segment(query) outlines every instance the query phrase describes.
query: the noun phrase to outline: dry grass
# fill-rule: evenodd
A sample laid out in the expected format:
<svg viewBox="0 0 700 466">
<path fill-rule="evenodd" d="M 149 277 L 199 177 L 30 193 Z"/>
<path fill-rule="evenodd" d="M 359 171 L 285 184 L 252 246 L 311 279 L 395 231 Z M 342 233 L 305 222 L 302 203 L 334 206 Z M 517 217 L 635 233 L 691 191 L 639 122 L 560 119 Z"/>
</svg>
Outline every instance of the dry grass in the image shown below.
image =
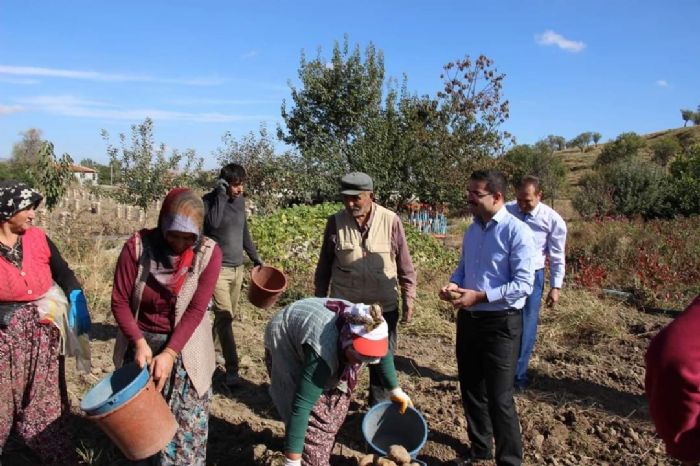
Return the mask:
<svg viewBox="0 0 700 466">
<path fill-rule="evenodd" d="M 627 325 L 629 320 L 638 311 L 615 300 L 606 300 L 599 298 L 596 294 L 586 290 L 567 288 L 562 293 L 560 301 L 554 309 L 544 309 L 541 313 L 541 324 L 538 332 L 544 345 L 551 345 L 559 347 L 574 348 L 584 345 L 590 347 L 604 340 L 624 338 L 628 333 Z"/>
</svg>

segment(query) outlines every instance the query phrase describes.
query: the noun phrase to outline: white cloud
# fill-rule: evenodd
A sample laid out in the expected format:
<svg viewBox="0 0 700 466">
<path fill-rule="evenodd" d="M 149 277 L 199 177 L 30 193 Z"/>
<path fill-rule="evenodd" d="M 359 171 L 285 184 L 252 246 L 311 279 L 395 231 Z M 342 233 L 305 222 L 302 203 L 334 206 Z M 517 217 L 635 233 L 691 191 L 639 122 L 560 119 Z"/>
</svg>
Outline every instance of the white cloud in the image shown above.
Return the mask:
<svg viewBox="0 0 700 466">
<path fill-rule="evenodd" d="M 39 84 L 40 80 L 36 79 L 24 78 L 15 78 L 0 76 L 0 82 L 9 84 L 26 85 L 32 85 Z"/>
<path fill-rule="evenodd" d="M 0 75 L 42 77 L 71 79 L 95 81 L 110 82 L 146 82 L 176 84 L 196 86 L 209 86 L 224 84 L 224 79 L 214 77 L 186 78 L 159 78 L 147 75 L 131 74 L 121 74 L 107 73 L 92 71 L 72 70 L 52 68 L 19 66 L 4 65 L 0 65 Z"/>
<path fill-rule="evenodd" d="M 235 106 L 254 105 L 277 103 L 280 101 L 276 99 L 224 99 L 202 98 L 177 98 L 175 99 L 168 99 L 167 102 L 174 105 L 231 105 Z"/>
<path fill-rule="evenodd" d="M 0 115 L 8 115 L 14 113 L 20 112 L 24 110 L 25 109 L 21 106 L 17 105 L 4 105 L 0 104 Z"/>
<path fill-rule="evenodd" d="M 241 58 L 244 59 L 250 59 L 255 57 L 259 55 L 259 51 L 254 49 L 255 50 L 251 50 L 241 55 Z"/>
<path fill-rule="evenodd" d="M 553 45 L 565 50 L 575 53 L 582 51 L 587 45 L 581 41 L 575 41 L 567 39 L 561 35 L 551 30 L 546 30 L 544 33 L 535 35 L 535 39 L 538 44 L 546 46 Z"/>
<path fill-rule="evenodd" d="M 660 87 L 669 87 L 669 83 L 665 80 L 661 79 L 655 82 L 656 85 Z"/>
<path fill-rule="evenodd" d="M 88 118 L 136 121 L 149 117 L 155 120 L 186 121 L 204 123 L 218 123 L 253 120 L 254 121 L 271 120 L 275 117 L 263 115 L 250 115 L 228 114 L 217 112 L 183 112 L 166 110 L 154 108 L 122 108 L 109 103 L 82 99 L 71 95 L 56 95 L 52 96 L 37 96 L 18 100 L 29 109 L 44 112 L 55 115 Z"/>
</svg>

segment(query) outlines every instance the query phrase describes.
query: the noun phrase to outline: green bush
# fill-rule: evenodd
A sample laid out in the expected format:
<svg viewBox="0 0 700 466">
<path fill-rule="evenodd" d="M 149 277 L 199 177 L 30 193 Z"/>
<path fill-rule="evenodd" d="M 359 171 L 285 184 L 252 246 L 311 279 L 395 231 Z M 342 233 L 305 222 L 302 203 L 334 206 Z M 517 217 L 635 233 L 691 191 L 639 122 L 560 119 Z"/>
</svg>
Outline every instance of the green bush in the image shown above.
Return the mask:
<svg viewBox="0 0 700 466">
<path fill-rule="evenodd" d="M 620 162 L 600 168 L 595 172 L 582 178 L 580 191 L 574 196 L 573 205 L 585 219 L 610 215 L 620 215 L 628 217 L 640 216 L 646 218 L 669 217 L 678 213 L 674 205 L 669 202 L 669 194 L 672 190 L 668 179 L 660 167 L 647 162 Z"/>
<path fill-rule="evenodd" d="M 682 148 L 677 139 L 673 137 L 666 137 L 652 143 L 651 147 L 653 154 L 653 161 L 662 166 L 666 166 L 676 155 L 681 152 Z"/>
<path fill-rule="evenodd" d="M 342 204 L 334 203 L 327 203 L 314 206 L 296 206 L 278 210 L 268 216 L 254 216 L 249 219 L 249 224 L 251 235 L 261 257 L 266 263 L 281 268 L 289 276 L 291 293 L 296 299 L 313 294 L 313 277 L 321 247 L 324 228 L 328 217 L 343 208 Z M 406 237 L 415 267 L 422 276 L 429 276 L 435 273 L 452 272 L 458 261 L 458 251 L 446 248 L 432 236 L 422 234 L 412 227 L 405 224 Z"/>
<path fill-rule="evenodd" d="M 614 141 L 606 144 L 601 152 L 596 159 L 595 166 L 598 167 L 632 159 L 637 156 L 640 149 L 646 145 L 645 140 L 634 132 L 621 133 Z"/>
<path fill-rule="evenodd" d="M 697 144 L 690 148 L 688 154 L 680 156 L 672 162 L 669 168 L 670 183 L 672 187 L 670 191 L 672 195 L 671 200 L 677 212 L 684 215 L 700 214 L 700 144 Z"/>
</svg>

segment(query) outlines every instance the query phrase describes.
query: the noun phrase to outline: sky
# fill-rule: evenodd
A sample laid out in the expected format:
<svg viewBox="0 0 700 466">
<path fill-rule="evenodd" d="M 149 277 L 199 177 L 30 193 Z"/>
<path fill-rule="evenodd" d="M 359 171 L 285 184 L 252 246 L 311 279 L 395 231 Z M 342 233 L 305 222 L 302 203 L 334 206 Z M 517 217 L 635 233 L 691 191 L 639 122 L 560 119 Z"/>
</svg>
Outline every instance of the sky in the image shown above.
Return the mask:
<svg viewBox="0 0 700 466">
<path fill-rule="evenodd" d="M 700 106 L 700 42 L 697 38 L 700 10 L 699 0 L 594 0 L 444 1 L 440 0 L 268 1 L 96 1 L 92 0 L 32 1 L 0 0 L 0 158 L 8 157 L 24 131 L 37 127 L 55 145 L 56 154 L 68 153 L 77 161 L 88 158 L 105 163 L 108 157 L 101 130 L 107 130 L 112 142 L 149 116 L 154 120 L 156 140 L 171 149 L 195 149 L 210 169 L 217 164 L 213 155 L 226 131 L 239 138 L 265 124 L 272 133 L 282 123 L 280 109 L 284 98 L 289 102 L 289 84 L 297 85 L 301 51 L 314 58 L 320 46 L 323 57 L 329 57 L 335 41 L 342 41 L 345 34 L 363 49 L 370 41 L 385 54 L 385 75 L 400 81 L 405 73 L 410 92 L 433 95 L 442 88 L 440 75 L 445 64 L 466 56 L 487 55 L 506 76 L 502 90 L 511 107 L 510 119 L 502 126 L 522 143 L 532 143 L 550 134 L 571 138 L 584 131 L 598 131 L 606 141 L 625 131 L 644 133 L 683 126 L 680 109 Z"/>
</svg>

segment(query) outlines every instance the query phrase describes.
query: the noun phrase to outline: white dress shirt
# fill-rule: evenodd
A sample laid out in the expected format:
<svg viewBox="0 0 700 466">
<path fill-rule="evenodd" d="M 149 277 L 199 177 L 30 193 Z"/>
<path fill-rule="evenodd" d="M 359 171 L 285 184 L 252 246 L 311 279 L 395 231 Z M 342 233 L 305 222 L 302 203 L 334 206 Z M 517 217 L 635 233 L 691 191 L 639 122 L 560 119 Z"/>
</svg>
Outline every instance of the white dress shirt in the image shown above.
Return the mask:
<svg viewBox="0 0 700 466">
<path fill-rule="evenodd" d="M 516 201 L 510 201 L 505 205 L 510 213 L 527 224 L 533 232 L 535 247 L 539 251 L 533 262 L 536 271 L 544 267 L 548 255 L 550 260 L 550 287 L 555 288 L 562 288 L 565 272 L 565 247 L 567 231 L 566 223 L 558 213 L 547 205 L 541 202 L 528 214 L 521 211 Z"/>
</svg>

